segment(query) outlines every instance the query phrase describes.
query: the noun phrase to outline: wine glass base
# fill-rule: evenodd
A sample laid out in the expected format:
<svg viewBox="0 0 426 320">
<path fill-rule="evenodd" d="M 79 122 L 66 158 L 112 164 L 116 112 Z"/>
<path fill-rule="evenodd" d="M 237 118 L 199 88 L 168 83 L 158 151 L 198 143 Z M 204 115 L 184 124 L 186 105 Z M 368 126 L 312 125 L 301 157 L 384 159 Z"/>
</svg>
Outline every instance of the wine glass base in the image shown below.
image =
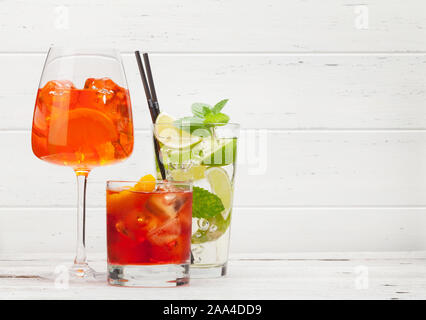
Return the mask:
<svg viewBox="0 0 426 320">
<path fill-rule="evenodd" d="M 90 267 L 87 263 L 83 263 L 85 264 L 75 264 L 69 269 L 69 273 L 70 279 L 75 280 L 81 279 L 84 280 L 94 280 L 97 278 L 97 274 L 95 270 Z"/>
<path fill-rule="evenodd" d="M 61 289 L 76 285 L 78 286 L 88 282 L 93 283 L 106 283 L 106 276 L 105 272 L 97 272 L 93 269 L 87 264 L 72 264 L 74 265 L 58 264 L 54 269 L 54 271 L 52 271 L 52 266 L 44 267 L 38 272 L 34 274 L 30 275 L 19 275 L 16 277 L 23 278 L 34 278 L 42 282 L 50 282 L 56 288 L 61 288 Z M 51 271 L 47 271 L 46 269 L 50 269 Z"/>
</svg>

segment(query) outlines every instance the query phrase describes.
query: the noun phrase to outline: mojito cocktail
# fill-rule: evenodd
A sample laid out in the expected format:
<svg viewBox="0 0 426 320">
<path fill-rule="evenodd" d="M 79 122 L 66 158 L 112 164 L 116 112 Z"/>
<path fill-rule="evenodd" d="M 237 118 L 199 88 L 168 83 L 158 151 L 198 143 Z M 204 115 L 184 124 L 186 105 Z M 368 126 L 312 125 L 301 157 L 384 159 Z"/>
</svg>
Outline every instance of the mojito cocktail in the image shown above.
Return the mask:
<svg viewBox="0 0 426 320">
<path fill-rule="evenodd" d="M 167 179 L 174 181 L 193 181 L 193 217 L 191 242 L 192 254 L 191 277 L 218 277 L 226 274 L 229 246 L 236 161 L 237 141 L 239 130 L 239 125 L 235 124 L 215 122 L 202 123 L 206 120 L 200 117 L 177 119 L 163 112 L 158 117 L 154 129 L 154 133 L 160 144 L 162 160 L 166 173 Z M 211 110 L 214 108 L 204 105 Z M 206 113 L 210 112 L 206 109 Z"/>
</svg>

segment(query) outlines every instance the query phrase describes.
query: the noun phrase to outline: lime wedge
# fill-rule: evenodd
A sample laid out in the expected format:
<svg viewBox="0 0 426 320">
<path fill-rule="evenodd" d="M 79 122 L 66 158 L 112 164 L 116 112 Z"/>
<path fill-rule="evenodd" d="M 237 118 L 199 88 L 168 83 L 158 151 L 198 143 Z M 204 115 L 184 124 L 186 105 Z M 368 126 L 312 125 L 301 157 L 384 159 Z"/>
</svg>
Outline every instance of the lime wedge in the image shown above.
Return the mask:
<svg viewBox="0 0 426 320">
<path fill-rule="evenodd" d="M 221 166 L 228 165 L 235 162 L 236 155 L 236 151 L 237 139 L 235 138 L 228 138 L 226 139 L 218 139 L 211 142 L 209 147 L 203 156 L 201 162 L 203 164 L 213 166 Z"/>
<path fill-rule="evenodd" d="M 188 163 L 192 158 L 191 151 L 190 147 L 185 149 L 178 149 L 170 150 L 167 154 L 167 162 L 172 164 L 175 166 L 179 166 L 177 165 Z"/>
<path fill-rule="evenodd" d="M 204 178 L 205 176 L 206 167 L 204 166 L 203 166 L 196 165 L 191 167 L 187 170 L 181 169 L 176 169 L 171 172 L 171 173 L 173 180 L 178 181 L 185 181 L 192 180 L 194 181 L 199 180 Z"/>
<path fill-rule="evenodd" d="M 226 220 L 229 214 L 230 210 L 232 206 L 232 200 L 233 190 L 231 182 L 226 171 L 219 167 L 212 167 L 206 170 L 205 174 L 213 192 L 220 198 L 225 209 L 222 213 L 224 220 Z"/>
<path fill-rule="evenodd" d="M 200 137 L 192 135 L 185 131 L 179 129 L 174 126 L 173 123 L 176 120 L 172 116 L 164 112 L 161 112 L 156 119 L 156 123 L 154 132 L 157 139 L 164 145 L 169 148 L 174 149 L 184 149 L 196 144 L 201 141 Z"/>
</svg>

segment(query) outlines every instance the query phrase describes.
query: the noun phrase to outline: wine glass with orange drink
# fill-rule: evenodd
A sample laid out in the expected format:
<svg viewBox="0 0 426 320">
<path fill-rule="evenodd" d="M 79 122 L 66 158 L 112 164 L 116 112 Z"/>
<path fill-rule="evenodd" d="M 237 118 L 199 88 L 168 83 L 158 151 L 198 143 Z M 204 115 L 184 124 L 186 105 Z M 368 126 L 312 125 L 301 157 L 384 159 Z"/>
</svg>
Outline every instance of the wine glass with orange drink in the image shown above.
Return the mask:
<svg viewBox="0 0 426 320">
<path fill-rule="evenodd" d="M 85 213 L 87 179 L 90 172 L 95 167 L 113 164 L 128 158 L 132 154 L 134 140 L 131 104 L 125 73 L 119 53 L 112 49 L 93 50 L 89 49 L 55 48 L 49 50 L 41 77 L 35 105 L 32 129 L 32 149 L 34 154 L 42 160 L 53 164 L 71 167 L 77 176 L 78 193 L 77 208 L 77 247 L 75 260 L 70 272 L 71 276 L 79 278 L 94 278 L 95 272 L 87 264 L 85 234 Z"/>
</svg>

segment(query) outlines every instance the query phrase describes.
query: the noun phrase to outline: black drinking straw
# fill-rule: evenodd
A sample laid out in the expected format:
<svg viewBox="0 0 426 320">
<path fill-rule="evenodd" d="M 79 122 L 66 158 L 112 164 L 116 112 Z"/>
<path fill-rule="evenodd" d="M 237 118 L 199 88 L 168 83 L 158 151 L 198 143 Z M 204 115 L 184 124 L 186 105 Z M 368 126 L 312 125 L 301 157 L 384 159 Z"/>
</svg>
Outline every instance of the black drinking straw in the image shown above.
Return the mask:
<svg viewBox="0 0 426 320">
<path fill-rule="evenodd" d="M 135 51 L 135 53 L 138 65 L 144 88 L 152 120 L 154 124 L 157 117 L 160 112 L 158 101 L 155 88 L 151 69 L 149 60 L 148 53 L 143 54 L 146 70 L 148 78 L 148 83 L 145 74 L 139 51 Z M 155 152 L 157 161 L 163 180 L 166 178 L 165 171 L 163 164 L 160 160 L 160 150 L 159 145 L 157 140 L 154 135 L 154 140 Z M 191 264 L 195 263 L 194 262 L 194 256 L 191 250 Z"/>
<path fill-rule="evenodd" d="M 155 88 L 153 79 L 152 74 L 151 68 L 149 60 L 148 53 L 144 53 L 143 56 L 145 64 L 147 76 L 148 78 L 149 86 L 151 94 L 152 101 L 157 103 L 156 109 L 157 107 L 159 112 L 159 110 L 158 101 Z"/>
<path fill-rule="evenodd" d="M 145 93 L 148 105 L 152 120 L 153 123 L 155 123 L 157 116 L 158 116 L 157 111 L 153 104 L 150 90 L 142 62 L 139 51 L 135 51 L 135 53 L 139 70 Z"/>
<path fill-rule="evenodd" d="M 153 84 L 150 87 L 148 84 L 139 51 L 135 51 L 135 55 L 136 57 L 139 70 L 144 88 L 151 116 L 152 121 L 154 125 L 160 111 L 153 81 L 152 74 L 149 64 L 148 56 L 145 52 L 144 56 L 149 81 Z M 160 147 L 155 135 L 153 137 L 155 154 L 158 166 L 163 180 L 167 179 L 166 178 L 165 169 L 160 156 Z M 155 102 L 153 101 L 153 97 L 155 97 Z M 145 58 L 146 54 L 146 60 Z"/>
</svg>

